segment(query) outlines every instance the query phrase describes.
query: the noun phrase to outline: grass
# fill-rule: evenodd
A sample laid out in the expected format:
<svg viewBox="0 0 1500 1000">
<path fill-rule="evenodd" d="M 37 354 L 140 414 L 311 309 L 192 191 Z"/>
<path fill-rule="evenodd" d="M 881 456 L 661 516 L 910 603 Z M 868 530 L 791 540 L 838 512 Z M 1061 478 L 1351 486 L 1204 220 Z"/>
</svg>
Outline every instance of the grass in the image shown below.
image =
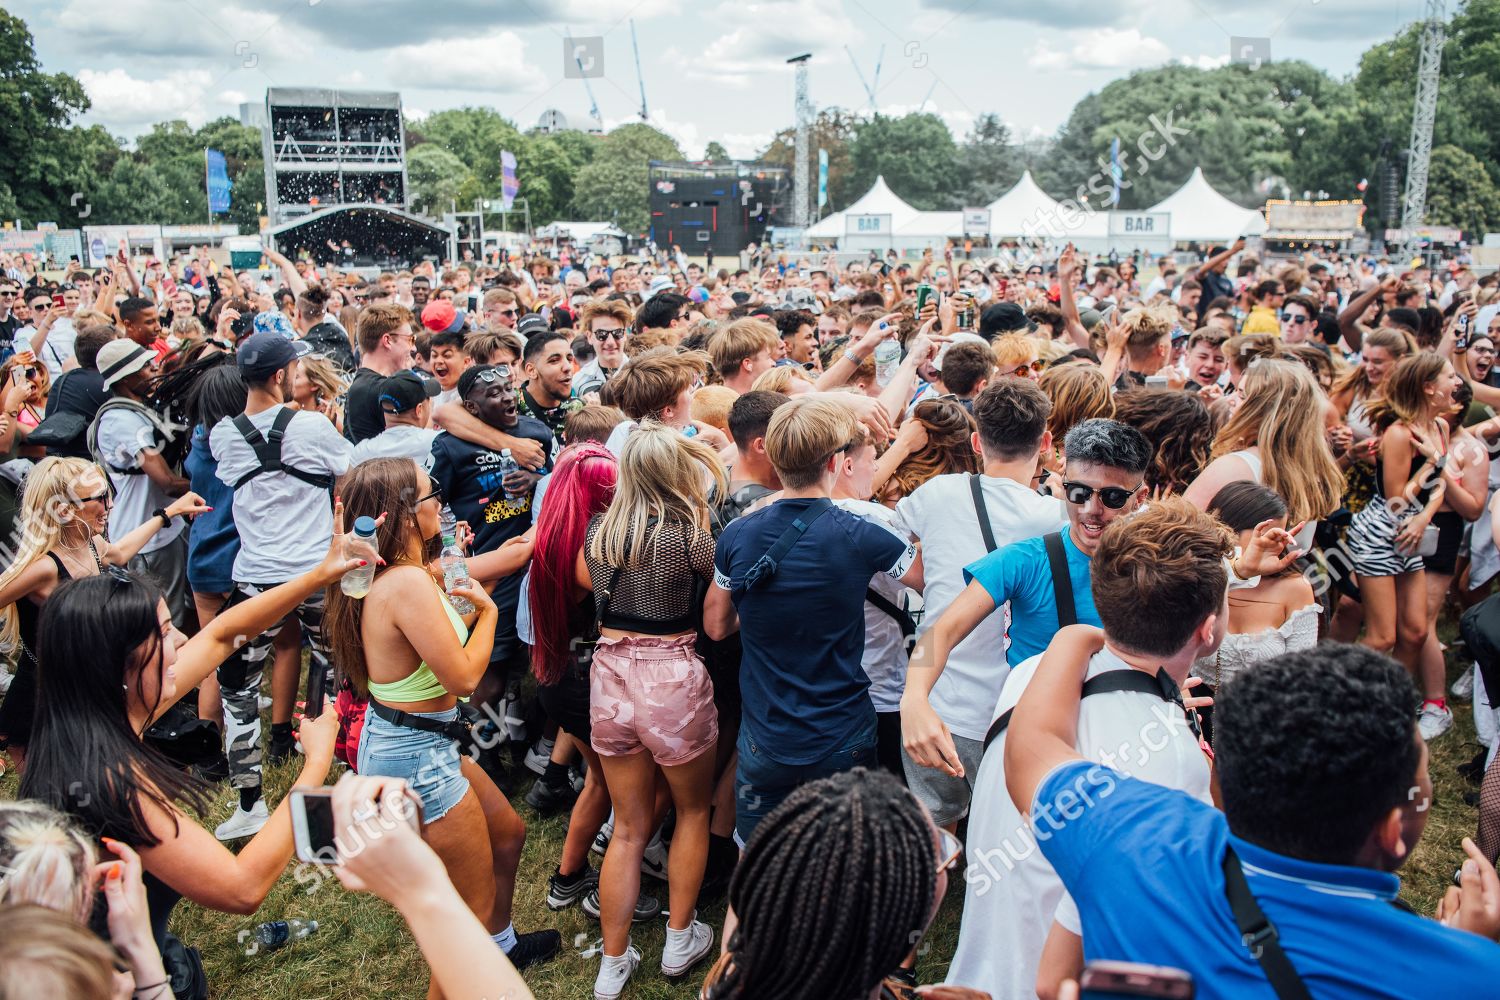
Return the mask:
<svg viewBox="0 0 1500 1000">
<path fill-rule="evenodd" d="M 202 951 L 213 997 L 223 1000 L 297 997 L 306 1000 L 363 1000 L 425 996 L 428 970 L 397 912 L 373 896 L 347 892 L 334 878 L 319 879 L 313 870 L 291 865 L 254 916 L 242 917 L 210 911 L 185 901 L 175 909 L 172 931 Z M 514 799 L 529 831 L 520 869 L 514 909 L 516 927 L 522 931 L 553 927 L 563 934 L 563 952 L 557 959 L 526 974 L 533 992 L 543 1000 L 589 996 L 599 960 L 581 953 L 598 939 L 600 928 L 576 907 L 556 914 L 545 907 L 546 886 L 561 850 L 567 817 L 541 818 L 520 800 L 524 782 Z M 1423 839 L 1402 873 L 1402 896 L 1421 913 L 1431 914 L 1463 857 L 1459 839 L 1474 835 L 1478 812 L 1461 798 L 1470 787 L 1453 770 L 1477 751 L 1470 706 L 1455 703 L 1454 729 L 1433 744 L 1430 766 L 1436 795 Z M 686 1000 L 696 997 L 706 966 L 680 984 L 671 984 L 660 975 L 658 961 L 664 941 L 664 920 L 636 927 L 632 937 L 644 958 L 624 996 L 630 1000 Z M 956 946 L 963 888 L 956 879 L 925 943 L 919 966 L 920 982 L 941 982 Z M 258 922 L 290 917 L 313 918 L 320 924 L 314 936 L 274 953 L 245 956 L 243 940 Z M 295 777 L 296 763 L 270 769 L 266 779 L 270 802 L 279 801 Z M 204 825 L 211 829 L 230 814 L 234 803 L 226 787 L 217 797 Z M 699 914 L 717 930 L 722 927 L 724 904 L 720 902 Z M 0 799 L 15 796 L 16 780 L 10 773 L 0 783 Z M 646 878 L 642 885 L 665 902 L 665 885 Z M 1450 663 L 1450 680 L 1458 669 Z"/>
</svg>

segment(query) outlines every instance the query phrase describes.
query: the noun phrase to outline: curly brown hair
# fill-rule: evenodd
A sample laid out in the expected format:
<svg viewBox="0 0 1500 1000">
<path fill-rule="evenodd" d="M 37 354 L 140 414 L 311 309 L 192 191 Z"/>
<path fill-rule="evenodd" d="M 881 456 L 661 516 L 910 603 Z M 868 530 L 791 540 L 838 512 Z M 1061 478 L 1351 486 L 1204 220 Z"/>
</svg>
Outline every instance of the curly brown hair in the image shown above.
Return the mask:
<svg viewBox="0 0 1500 1000">
<path fill-rule="evenodd" d="M 1143 388 L 1120 393 L 1115 398 L 1115 419 L 1138 429 L 1154 447 L 1152 462 L 1145 475 L 1145 483 L 1153 490 L 1161 488 L 1180 493 L 1193 481 L 1210 461 L 1215 429 L 1209 410 L 1197 393 L 1184 390 L 1167 390 Z"/>
<path fill-rule="evenodd" d="M 910 494 L 927 481 L 939 475 L 962 472 L 975 473 L 981 471 L 980 457 L 974 450 L 971 439 L 978 426 L 974 418 L 958 401 L 947 399 L 920 401 L 909 418 L 922 424 L 927 433 L 927 444 L 903 460 L 882 489 L 881 502 L 890 502 Z"/>
</svg>

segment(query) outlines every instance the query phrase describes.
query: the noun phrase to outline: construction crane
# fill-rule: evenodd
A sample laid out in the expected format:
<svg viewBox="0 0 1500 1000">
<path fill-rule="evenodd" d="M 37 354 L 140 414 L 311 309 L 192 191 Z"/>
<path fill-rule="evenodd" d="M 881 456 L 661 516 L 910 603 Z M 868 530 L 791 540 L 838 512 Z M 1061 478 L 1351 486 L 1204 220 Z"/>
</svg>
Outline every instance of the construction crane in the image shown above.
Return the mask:
<svg viewBox="0 0 1500 1000">
<path fill-rule="evenodd" d="M 922 114 L 936 89 L 937 82 L 935 79 L 917 111 L 917 114 Z"/>
<path fill-rule="evenodd" d="M 805 228 L 809 223 L 809 164 L 811 127 L 813 115 L 811 102 L 809 98 L 808 63 L 812 54 L 808 53 L 786 60 L 795 67 L 795 113 L 796 129 L 794 143 L 794 199 L 793 224 L 799 228 Z"/>
<path fill-rule="evenodd" d="M 1419 67 L 1409 150 L 1401 227 L 1405 235 L 1404 257 L 1413 258 L 1421 254 L 1423 242 L 1419 232 L 1425 220 L 1427 190 L 1436 107 L 1438 98 L 1441 56 L 1445 40 L 1446 0 L 1427 0 L 1425 22 L 1423 26 Z"/>
<path fill-rule="evenodd" d="M 879 85 L 879 77 L 883 63 L 884 45 L 879 50 L 875 67 L 873 81 L 867 81 L 850 47 L 845 44 L 845 48 L 858 78 L 867 95 L 872 112 L 877 109 L 877 96 Z"/>
<path fill-rule="evenodd" d="M 590 114 L 596 125 L 597 130 L 602 133 L 604 129 L 603 119 L 588 80 L 589 74 L 582 61 L 579 48 L 572 40 L 570 30 L 565 30 L 565 35 L 587 95 L 590 102 Z"/>
<path fill-rule="evenodd" d="M 641 97 L 641 103 L 639 115 L 642 121 L 649 121 L 649 113 L 637 41 L 636 30 L 632 18 L 629 22 L 635 62 Z"/>
</svg>

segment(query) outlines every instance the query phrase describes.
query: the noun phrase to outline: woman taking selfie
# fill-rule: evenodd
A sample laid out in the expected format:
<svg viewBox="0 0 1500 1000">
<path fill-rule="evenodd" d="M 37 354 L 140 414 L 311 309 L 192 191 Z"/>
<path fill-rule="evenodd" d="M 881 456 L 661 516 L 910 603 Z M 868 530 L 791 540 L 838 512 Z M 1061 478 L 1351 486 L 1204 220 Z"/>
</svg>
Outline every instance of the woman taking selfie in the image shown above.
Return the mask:
<svg viewBox="0 0 1500 1000">
<path fill-rule="evenodd" d="M 489 665 L 498 613 L 484 586 L 472 580 L 452 592 L 470 601 L 476 611 L 461 617 L 428 567 L 442 546 L 439 532 L 440 492 L 424 471 L 409 459 L 377 458 L 355 465 L 336 486 L 349 518 L 379 518 L 376 539 L 380 565 L 366 596 L 359 600 L 330 587 L 325 625 L 336 666 L 358 694 L 369 698 L 357 756 L 359 774 L 405 778 L 421 801 L 427 837 L 470 906 L 518 969 L 552 957 L 561 942 L 556 930 L 517 935 L 510 919 L 516 873 L 526 827 L 486 773 L 459 750 L 472 742 L 459 721 L 458 700 L 470 696 Z M 440 997 L 435 978 L 429 985 L 429 997 Z"/>
<path fill-rule="evenodd" d="M 590 722 L 592 747 L 598 756 L 615 810 L 615 824 L 600 874 L 600 915 L 604 937 L 601 967 L 595 983 L 595 1000 L 618 998 L 641 959 L 628 936 L 639 894 L 642 858 L 656 826 L 657 773 L 664 774 L 676 812 L 676 828 L 668 861 L 669 919 L 661 969 L 668 978 L 684 975 L 713 949 L 713 930 L 695 916 L 708 853 L 710 801 L 713 793 L 718 721 L 709 674 L 695 651 L 704 594 L 713 577 L 715 541 L 710 529 L 708 494 L 711 485 L 726 496 L 727 481 L 716 451 L 660 423 L 645 423 L 628 438 L 621 452 L 615 497 L 605 512 L 591 521 L 576 567 L 578 587 L 594 594 L 600 630 L 591 670 Z"/>
<path fill-rule="evenodd" d="M 19 794 L 74 816 L 93 838 L 109 837 L 135 849 L 141 857 L 155 941 L 162 945 L 172 907 L 183 895 L 208 909 L 243 914 L 254 913 L 285 869 L 294 849 L 289 805 L 283 800 L 265 826 L 236 855 L 199 824 L 210 790 L 140 738 L 150 725 L 237 649 L 244 637 L 265 630 L 316 590 L 333 584 L 360 562 L 345 558 L 341 511 L 334 507 L 335 533 L 327 556 L 316 569 L 224 612 L 189 640 L 175 629 L 160 589 L 111 565 L 106 572 L 62 583 L 48 601 L 39 624 L 37 709 Z M 321 786 L 330 766 L 337 721 L 332 711 L 301 726 L 304 761 L 296 786 Z"/>
<path fill-rule="evenodd" d="M 68 580 L 96 575 L 108 567 L 124 566 L 163 525 L 162 517 L 152 517 L 114 544 L 104 538 L 111 501 L 104 476 L 92 462 L 73 458 L 46 458 L 34 466 L 27 477 L 21 499 L 20 522 L 26 526 L 13 562 L 0 574 L 0 647 L 16 661 L 16 674 L 0 708 L 0 748 L 9 750 L 18 767 L 23 766 L 25 749 L 30 739 L 36 702 L 39 620 L 44 606 L 58 585 Z M 167 519 L 210 511 L 197 494 L 189 491 L 164 510 Z"/>
</svg>

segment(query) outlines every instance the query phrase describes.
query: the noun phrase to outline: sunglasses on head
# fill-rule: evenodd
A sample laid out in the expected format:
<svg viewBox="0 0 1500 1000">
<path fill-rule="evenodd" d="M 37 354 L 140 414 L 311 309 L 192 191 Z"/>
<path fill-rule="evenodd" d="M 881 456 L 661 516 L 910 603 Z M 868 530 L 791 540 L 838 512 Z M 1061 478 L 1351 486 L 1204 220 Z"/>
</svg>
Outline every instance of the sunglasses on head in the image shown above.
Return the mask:
<svg viewBox="0 0 1500 1000">
<path fill-rule="evenodd" d="M 512 374 L 511 366 L 504 364 L 498 364 L 476 371 L 477 380 L 486 384 L 492 384 L 503 381 L 509 381 Z"/>
<path fill-rule="evenodd" d="M 626 338 L 627 331 L 624 327 L 611 330 L 598 330 L 593 332 L 594 338 L 601 343 L 609 339 L 621 342 Z"/>
<path fill-rule="evenodd" d="M 1104 507 L 1114 510 L 1121 509 L 1143 487 L 1139 486 L 1132 489 L 1113 487 L 1096 488 L 1080 483 L 1064 481 L 1062 485 L 1066 499 L 1069 503 L 1079 506 L 1086 504 L 1097 492 Z"/>
</svg>

